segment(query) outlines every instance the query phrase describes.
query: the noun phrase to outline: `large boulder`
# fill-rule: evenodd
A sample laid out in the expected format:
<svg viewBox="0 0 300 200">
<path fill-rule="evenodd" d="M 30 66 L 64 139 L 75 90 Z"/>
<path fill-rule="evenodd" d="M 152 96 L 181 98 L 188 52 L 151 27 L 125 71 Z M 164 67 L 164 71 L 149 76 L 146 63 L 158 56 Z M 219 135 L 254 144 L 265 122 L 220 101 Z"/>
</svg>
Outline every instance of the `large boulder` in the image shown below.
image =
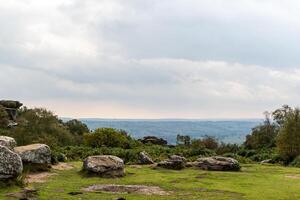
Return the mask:
<svg viewBox="0 0 300 200">
<path fill-rule="evenodd" d="M 21 158 L 18 154 L 12 151 L 8 148 L 0 145 L 0 180 L 12 178 L 14 178 L 21 174 L 23 170 L 23 166 Z"/>
<path fill-rule="evenodd" d="M 83 169 L 87 171 L 88 172 L 94 173 L 102 177 L 121 177 L 125 175 L 124 164 L 123 160 L 118 157 L 110 155 L 98 155 L 96 156 L 90 156 L 84 160 L 83 165 Z"/>
<path fill-rule="evenodd" d="M 14 138 L 5 136 L 0 136 L 0 145 L 4 146 L 10 149 L 11 150 L 13 150 L 17 143 L 16 142 Z"/>
<path fill-rule="evenodd" d="M 157 164 L 158 167 L 160 167 L 168 169 L 180 170 L 184 168 L 185 168 L 186 160 L 185 158 L 180 156 L 174 155 L 173 155 L 169 157 L 169 159 L 162 161 Z"/>
<path fill-rule="evenodd" d="M 144 152 L 140 152 L 138 156 L 139 158 L 139 163 L 142 164 L 154 164 L 154 162 L 148 154 L 147 152 L 143 151 Z"/>
<path fill-rule="evenodd" d="M 44 144 L 32 144 L 30 145 L 15 147 L 14 150 L 17 153 L 21 156 L 22 160 L 24 163 L 35 164 L 39 164 L 46 165 L 51 164 L 51 152 L 50 147 Z"/>
<path fill-rule="evenodd" d="M 193 163 L 193 166 L 198 167 L 205 170 L 224 171 L 239 171 L 241 167 L 240 166 L 238 161 L 232 158 L 219 156 L 214 156 L 212 157 L 206 157 L 197 159 L 197 161 Z"/>
</svg>

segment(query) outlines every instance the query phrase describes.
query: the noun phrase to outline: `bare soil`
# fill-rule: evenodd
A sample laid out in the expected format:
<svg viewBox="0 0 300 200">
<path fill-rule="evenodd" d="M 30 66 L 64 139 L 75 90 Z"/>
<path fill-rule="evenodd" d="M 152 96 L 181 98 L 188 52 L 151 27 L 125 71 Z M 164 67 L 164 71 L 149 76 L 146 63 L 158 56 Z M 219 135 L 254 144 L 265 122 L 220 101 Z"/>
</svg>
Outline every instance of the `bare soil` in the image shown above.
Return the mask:
<svg viewBox="0 0 300 200">
<path fill-rule="evenodd" d="M 34 173 L 31 173 L 26 176 L 25 181 L 27 183 L 42 183 L 47 181 L 48 177 L 55 175 L 57 175 L 56 173 L 44 172 L 38 172 Z"/>
</svg>

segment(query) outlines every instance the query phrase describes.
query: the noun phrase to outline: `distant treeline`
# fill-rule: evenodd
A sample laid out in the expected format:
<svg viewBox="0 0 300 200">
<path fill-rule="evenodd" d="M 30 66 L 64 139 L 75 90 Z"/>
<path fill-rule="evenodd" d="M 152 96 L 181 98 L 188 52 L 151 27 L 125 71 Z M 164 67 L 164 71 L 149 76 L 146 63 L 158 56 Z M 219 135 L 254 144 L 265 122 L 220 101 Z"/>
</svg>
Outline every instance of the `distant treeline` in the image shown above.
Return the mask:
<svg viewBox="0 0 300 200">
<path fill-rule="evenodd" d="M 210 136 L 206 136 L 200 139 L 194 139 L 187 135 L 177 135 L 177 145 L 160 145 L 142 142 L 133 138 L 124 130 L 118 130 L 111 128 L 99 128 L 93 131 L 89 130 L 87 125 L 78 120 L 74 119 L 64 122 L 57 117 L 54 113 L 43 108 L 36 108 L 30 109 L 24 106 L 18 109 L 17 126 L 7 127 L 8 116 L 4 108 L 0 106 L 0 135 L 5 135 L 14 137 L 19 145 L 23 145 L 35 143 L 43 143 L 47 144 L 54 150 L 54 154 L 64 153 L 71 159 L 81 159 L 85 156 L 103 153 L 109 153 L 117 155 L 121 157 L 125 157 L 127 162 L 134 162 L 139 151 L 146 149 L 157 159 L 174 153 L 186 156 L 191 159 L 198 156 L 205 155 L 222 155 L 234 157 L 243 162 L 261 161 L 267 159 L 271 162 L 278 162 L 284 164 L 300 165 L 300 110 L 285 105 L 271 113 L 265 112 L 265 119 L 263 123 L 253 128 L 250 134 L 245 138 L 245 142 L 241 145 L 233 144 L 227 144 L 220 142 L 215 138 Z"/>
</svg>

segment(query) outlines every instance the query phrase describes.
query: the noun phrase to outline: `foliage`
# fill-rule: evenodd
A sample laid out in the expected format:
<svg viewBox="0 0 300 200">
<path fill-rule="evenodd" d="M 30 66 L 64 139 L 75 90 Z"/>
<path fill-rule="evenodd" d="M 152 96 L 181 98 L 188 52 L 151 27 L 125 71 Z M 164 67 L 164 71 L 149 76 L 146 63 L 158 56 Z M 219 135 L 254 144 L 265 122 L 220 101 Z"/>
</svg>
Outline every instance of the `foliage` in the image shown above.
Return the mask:
<svg viewBox="0 0 300 200">
<path fill-rule="evenodd" d="M 192 149 L 193 148 L 204 148 L 213 150 L 217 149 L 219 144 L 216 138 L 215 137 L 206 135 L 207 136 L 203 136 L 205 137 L 201 139 L 193 139 L 191 142 Z"/>
<path fill-rule="evenodd" d="M 178 145 L 182 145 L 189 146 L 190 144 L 191 139 L 190 136 L 186 135 L 179 135 L 179 133 L 176 137 L 176 140 Z"/>
<path fill-rule="evenodd" d="M 78 144 L 78 145 L 83 143 L 83 134 L 88 133 L 90 132 L 89 127 L 88 129 L 87 125 L 76 119 L 72 119 L 63 124 L 68 128 L 68 129 L 73 136 L 75 140 L 75 143 Z"/>
<path fill-rule="evenodd" d="M 290 164 L 290 166 L 296 167 L 300 167 L 300 155 L 296 157 Z"/>
<path fill-rule="evenodd" d="M 112 128 L 98 128 L 93 132 L 84 134 L 84 144 L 91 147 L 119 147 L 127 149 L 133 147 L 136 143 L 126 132 L 126 134 L 122 131 L 117 130 Z"/>
<path fill-rule="evenodd" d="M 280 155 L 285 159 L 289 161 L 293 160 L 293 159 L 299 155 L 300 155 L 300 110 L 297 108 L 288 112 L 285 117 L 278 135 L 277 142 L 277 147 Z"/>
<path fill-rule="evenodd" d="M 0 128 L 7 128 L 9 121 L 9 117 L 5 109 L 1 104 L 0 107 Z"/>
<path fill-rule="evenodd" d="M 35 143 L 43 143 L 47 144 L 51 147 L 69 145 L 74 145 L 74 138 L 67 128 L 62 124 L 60 122 L 58 118 L 51 112 L 45 109 L 41 108 L 27 109 L 25 106 L 20 112 L 19 125 L 11 129 L 8 135 L 12 137 L 17 141 L 18 145 L 25 145 Z"/>
<path fill-rule="evenodd" d="M 278 132 L 277 126 L 275 124 L 271 123 L 271 121 L 268 115 L 266 113 L 266 117 L 264 123 L 253 128 L 251 134 L 246 136 L 246 140 L 244 143 L 245 147 L 251 149 L 255 149 L 270 148 L 275 146 L 276 137 Z"/>
<path fill-rule="evenodd" d="M 64 124 L 68 127 L 69 131 L 73 134 L 82 135 L 85 133 L 86 133 L 90 132 L 89 127 L 88 129 L 87 125 L 76 119 L 71 119 L 73 120 L 70 120 L 65 123 Z"/>
</svg>

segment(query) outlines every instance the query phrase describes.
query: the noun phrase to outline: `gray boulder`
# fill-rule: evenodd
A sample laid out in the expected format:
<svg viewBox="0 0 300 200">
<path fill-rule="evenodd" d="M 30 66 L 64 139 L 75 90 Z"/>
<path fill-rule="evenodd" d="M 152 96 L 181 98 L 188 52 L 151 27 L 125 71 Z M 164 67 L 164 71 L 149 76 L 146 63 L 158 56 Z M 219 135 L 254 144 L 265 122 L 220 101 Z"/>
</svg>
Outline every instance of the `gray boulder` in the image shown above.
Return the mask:
<svg viewBox="0 0 300 200">
<path fill-rule="evenodd" d="M 94 173 L 102 177 L 121 177 L 125 175 L 124 164 L 123 160 L 118 157 L 110 155 L 99 155 L 97 156 L 90 156 L 84 160 L 83 165 L 83 169 L 87 171 L 88 172 Z"/>
<path fill-rule="evenodd" d="M 31 144 L 31 145 L 15 147 L 14 150 L 15 152 L 19 154 L 22 159 L 23 162 L 25 163 L 36 164 L 40 164 L 47 165 L 51 163 L 51 152 L 50 147 L 44 144 Z"/>
<path fill-rule="evenodd" d="M 154 162 L 148 154 L 147 152 L 143 151 L 144 152 L 140 152 L 139 155 L 139 160 L 140 164 L 154 164 Z"/>
<path fill-rule="evenodd" d="M 215 156 L 211 157 L 208 157 L 196 159 L 198 160 L 192 164 L 195 166 L 205 170 L 224 171 L 239 171 L 241 167 L 240 166 L 238 161 L 232 158 L 219 156 Z"/>
<path fill-rule="evenodd" d="M 186 160 L 185 158 L 180 156 L 174 155 L 173 155 L 169 157 L 169 159 L 162 161 L 157 164 L 158 167 L 166 168 L 167 169 L 180 170 L 184 168 L 185 168 Z"/>
<path fill-rule="evenodd" d="M 12 178 L 14 178 L 21 174 L 23 170 L 23 166 L 21 158 L 18 154 L 12 151 L 6 147 L 0 145 L 0 180 Z"/>
<path fill-rule="evenodd" d="M 17 143 L 16 142 L 14 138 L 6 136 L 0 136 L 0 145 L 4 146 L 10 149 L 11 150 L 13 150 Z"/>
</svg>

